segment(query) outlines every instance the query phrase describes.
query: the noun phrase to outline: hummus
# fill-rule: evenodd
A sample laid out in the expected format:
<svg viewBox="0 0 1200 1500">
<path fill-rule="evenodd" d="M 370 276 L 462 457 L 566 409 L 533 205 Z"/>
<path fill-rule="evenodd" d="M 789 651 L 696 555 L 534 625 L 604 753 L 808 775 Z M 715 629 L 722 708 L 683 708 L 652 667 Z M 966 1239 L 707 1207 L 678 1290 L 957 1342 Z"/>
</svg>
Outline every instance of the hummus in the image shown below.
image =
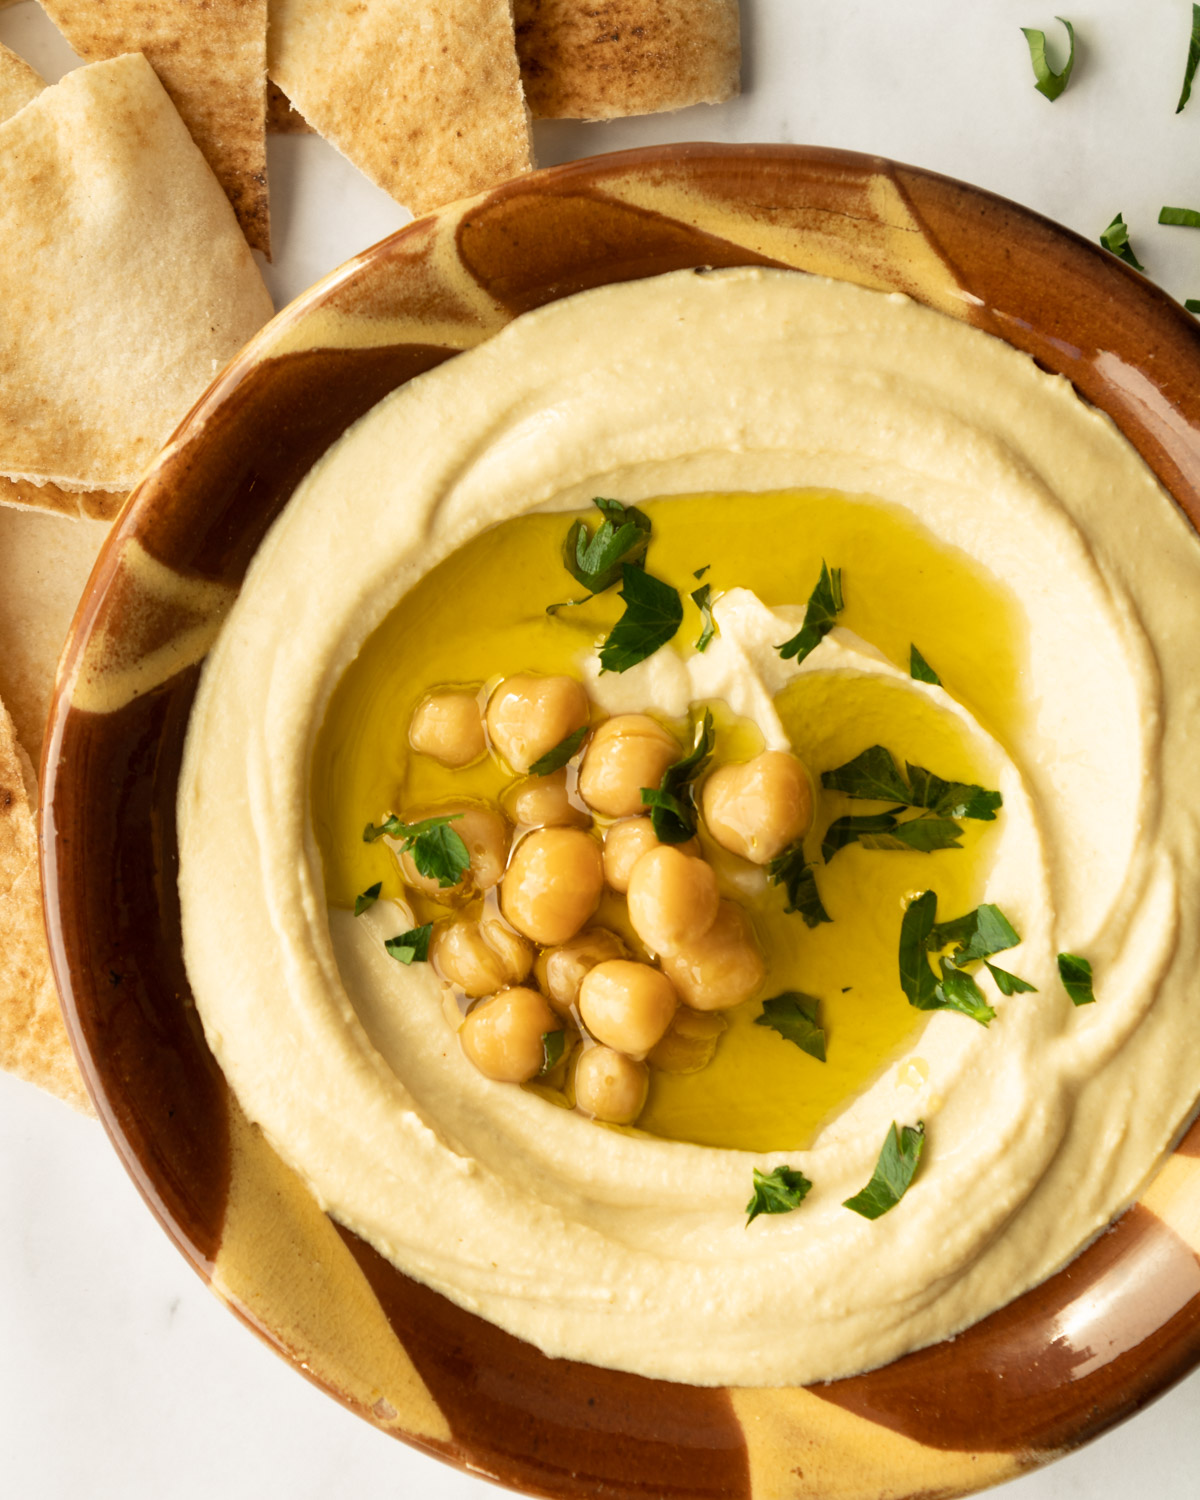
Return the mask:
<svg viewBox="0 0 1200 1500">
<path fill-rule="evenodd" d="M 795 1384 L 847 1375 L 956 1332 L 1059 1268 L 1139 1192 L 1200 1094 L 1200 796 L 1193 765 L 1200 734 L 1200 542 L 1112 423 L 1007 345 L 906 300 L 789 272 L 739 270 L 604 287 L 527 314 L 489 342 L 414 381 L 369 412 L 311 472 L 263 545 L 206 668 L 194 712 L 180 788 L 181 891 L 187 966 L 208 1039 L 241 1103 L 328 1210 L 406 1272 L 545 1351 L 653 1376 L 708 1384 Z M 1013 919 L 1023 942 L 1002 960 L 1037 990 L 999 1000 L 990 1027 L 941 1011 L 801 1148 L 750 1153 L 608 1129 L 473 1069 L 443 1019 L 444 991 L 428 964 L 401 970 L 381 945 L 397 924 L 384 902 L 360 918 L 330 905 L 309 803 L 314 751 L 329 702 L 366 641 L 425 574 L 494 523 L 530 511 L 580 511 L 597 494 L 626 500 L 717 491 L 765 494 L 798 484 L 877 498 L 1002 579 L 1020 613 L 1020 713 L 986 724 L 938 686 L 912 683 L 869 645 L 835 629 L 800 672 L 883 676 L 961 722 L 973 756 L 1005 798 L 983 896 Z M 777 710 L 791 670 L 774 649 L 800 614 L 731 588 L 717 604 L 718 639 L 698 662 L 682 638 L 622 676 L 578 670 L 604 710 L 673 712 L 698 696 L 723 698 L 773 745 L 792 738 Z M 922 1168 L 899 1205 L 872 1222 L 842 1207 L 869 1179 L 887 1128 L 926 1122 Z M 798 1211 L 744 1223 L 752 1168 L 801 1170 L 814 1186 Z M 1058 979 L 1057 953 L 1085 954 L 1095 971 L 1096 1003 L 1075 1008 Z M 929 577 L 930 594 L 951 616 L 963 601 Z M 791 603 L 801 606 L 814 579 L 802 576 Z"/>
</svg>

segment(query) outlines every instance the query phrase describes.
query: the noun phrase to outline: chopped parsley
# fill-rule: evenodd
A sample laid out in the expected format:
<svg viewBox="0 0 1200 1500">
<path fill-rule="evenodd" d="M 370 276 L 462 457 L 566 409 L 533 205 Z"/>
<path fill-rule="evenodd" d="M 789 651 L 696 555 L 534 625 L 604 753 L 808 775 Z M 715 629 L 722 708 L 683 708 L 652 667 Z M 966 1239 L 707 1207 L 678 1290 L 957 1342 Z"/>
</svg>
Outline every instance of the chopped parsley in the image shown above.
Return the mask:
<svg viewBox="0 0 1200 1500">
<path fill-rule="evenodd" d="M 875 814 L 842 816 L 829 825 L 822 842 L 822 857 L 827 863 L 840 849 L 857 842 L 870 849 L 932 851 L 960 847 L 958 840 L 963 831 L 955 819 L 993 821 L 1002 803 L 1002 793 L 971 784 L 945 780 L 925 768 L 907 762 L 903 774 L 888 749 L 875 744 L 844 765 L 822 774 L 822 786 L 859 800 L 887 801 L 895 805 L 887 811 Z M 914 809 L 918 816 L 901 821 L 901 814 Z"/>
<path fill-rule="evenodd" d="M 797 991 L 787 991 L 763 1002 L 762 1013 L 755 1020 L 755 1024 L 773 1029 L 786 1040 L 792 1042 L 808 1055 L 821 1062 L 826 1060 L 825 1032 L 818 1022 L 819 998 Z"/>
<path fill-rule="evenodd" d="M 1158 221 L 1160 225 L 1165 225 L 1200 228 L 1200 211 L 1184 208 L 1165 206 L 1161 208 Z"/>
<path fill-rule="evenodd" d="M 693 571 L 693 577 L 697 580 L 702 579 L 705 573 L 709 570 L 711 565 L 707 564 Z"/>
<path fill-rule="evenodd" d="M 622 566 L 622 585 L 620 596 L 625 602 L 625 611 L 599 650 L 602 671 L 623 672 L 645 660 L 673 638 L 682 622 L 683 608 L 679 594 L 673 587 L 646 573 L 642 567 L 627 563 Z"/>
<path fill-rule="evenodd" d="M 941 685 L 941 679 L 937 672 L 931 667 L 918 648 L 915 643 L 910 643 L 910 675 L 912 679 L 933 685 Z"/>
<path fill-rule="evenodd" d="M 1200 314 L 1200 299 L 1192 299 L 1190 298 L 1185 300 L 1184 304 L 1185 310 L 1193 314 Z"/>
<path fill-rule="evenodd" d="M 910 902 L 902 920 L 899 944 L 899 977 L 902 990 L 913 1007 L 925 1011 L 952 1009 L 986 1026 L 996 1014 L 966 966 L 979 963 L 1020 944 L 1019 934 L 996 905 L 984 904 L 956 919 L 936 923 L 937 894 L 931 889 Z M 1002 969 L 986 964 L 1002 994 L 1034 992 L 1035 987 Z M 953 950 L 939 959 L 940 977 L 931 966 L 928 954 L 953 946 Z"/>
<path fill-rule="evenodd" d="M 711 586 L 706 584 L 691 593 L 690 598 L 702 613 L 702 631 L 695 643 L 695 648 L 700 654 L 704 652 L 715 634 L 715 628 L 711 607 Z"/>
<path fill-rule="evenodd" d="M 1047 55 L 1045 33 L 1041 30 L 1021 28 L 1028 44 L 1035 78 L 1035 88 L 1052 103 L 1064 92 L 1069 82 L 1075 61 L 1075 34 L 1070 22 L 1061 17 L 1055 17 L 1067 30 L 1069 41 L 1069 53 L 1066 63 L 1057 74 L 1050 66 Z"/>
<path fill-rule="evenodd" d="M 385 835 L 401 841 L 401 853 L 411 853 L 419 874 L 428 879 L 436 879 L 440 887 L 447 888 L 458 885 L 470 868 L 470 856 L 462 837 L 448 825 L 464 816 L 458 813 L 445 816 L 432 817 L 413 824 L 407 824 L 392 814 L 380 825 L 367 824 L 363 837 L 365 842 L 373 842 Z"/>
<path fill-rule="evenodd" d="M 843 1206 L 870 1220 L 875 1220 L 896 1206 L 911 1184 L 922 1155 L 925 1129 L 924 1122 L 902 1128 L 894 1122 L 890 1127 L 871 1179 L 861 1191 L 844 1202 Z"/>
<path fill-rule="evenodd" d="M 431 922 L 422 926 L 409 930 L 391 939 L 385 941 L 385 947 L 390 956 L 408 967 L 414 962 L 427 962 L 432 926 Z"/>
<path fill-rule="evenodd" d="M 1189 100 L 1197 67 L 1200 62 L 1200 4 L 1192 3 L 1192 26 L 1181 94 L 1176 109 L 1176 113 L 1182 112 Z"/>
<path fill-rule="evenodd" d="M 1074 1005 L 1078 1006 L 1094 1003 L 1096 998 L 1093 987 L 1093 976 L 1090 962 L 1086 959 L 1070 953 L 1059 953 L 1057 957 L 1058 968 L 1062 982 Z"/>
<path fill-rule="evenodd" d="M 582 519 L 573 522 L 563 543 L 563 562 L 570 574 L 593 595 L 605 591 L 620 579 L 625 566 L 641 567 L 650 540 L 651 520 L 644 512 L 613 499 L 595 498 L 592 503 L 600 512 L 603 520 L 593 533 Z"/>
<path fill-rule="evenodd" d="M 561 768 L 578 752 L 588 731 L 588 726 L 584 725 L 564 738 L 559 744 L 532 763 L 529 768 L 530 774 L 540 776 L 546 776 Z"/>
<path fill-rule="evenodd" d="M 802 627 L 797 634 L 776 648 L 784 660 L 795 658 L 798 665 L 810 654 L 834 626 L 837 616 L 844 607 L 840 568 L 830 570 L 823 559 L 819 579 L 809 598 Z"/>
<path fill-rule="evenodd" d="M 381 893 L 382 880 L 370 886 L 356 897 L 354 908 L 354 913 L 356 917 L 361 915 L 377 901 Z"/>
<path fill-rule="evenodd" d="M 833 921 L 824 908 L 818 891 L 814 869 L 805 859 L 802 843 L 797 842 L 767 864 L 766 872 L 771 885 L 782 885 L 786 893 L 785 912 L 800 914 L 808 927 L 814 928 L 820 924 Z"/>
<path fill-rule="evenodd" d="M 543 1053 L 543 1062 L 540 1071 L 541 1076 L 550 1073 L 562 1059 L 565 1048 L 565 1031 L 560 1029 L 547 1032 L 542 1034 Z"/>
<path fill-rule="evenodd" d="M 1129 233 L 1122 214 L 1119 213 L 1102 233 L 1099 238 L 1101 245 L 1106 249 L 1140 272 L 1144 272 L 1145 268 L 1138 260 L 1129 241 Z"/>
<path fill-rule="evenodd" d="M 779 1166 L 767 1174 L 753 1168 L 754 1193 L 746 1208 L 746 1227 L 761 1214 L 781 1214 L 790 1212 L 798 1208 L 812 1187 L 812 1183 L 799 1171 L 786 1166 Z"/>
<path fill-rule="evenodd" d="M 706 709 L 694 727 L 692 748 L 687 755 L 667 768 L 657 788 L 641 788 L 641 802 L 649 809 L 652 828 L 660 843 L 680 845 L 696 834 L 695 781 L 707 765 L 714 747 L 715 737 L 711 712 Z"/>
</svg>

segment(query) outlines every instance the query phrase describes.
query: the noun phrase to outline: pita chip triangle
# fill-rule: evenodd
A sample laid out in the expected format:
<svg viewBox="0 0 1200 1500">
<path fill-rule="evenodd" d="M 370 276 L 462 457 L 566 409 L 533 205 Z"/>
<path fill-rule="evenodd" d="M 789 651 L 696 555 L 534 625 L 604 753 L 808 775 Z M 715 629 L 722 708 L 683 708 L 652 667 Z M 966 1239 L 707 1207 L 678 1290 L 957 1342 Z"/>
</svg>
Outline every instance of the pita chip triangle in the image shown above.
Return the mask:
<svg viewBox="0 0 1200 1500">
<path fill-rule="evenodd" d="M 40 93 L 46 85 L 34 69 L 15 53 L 0 44 L 0 120 L 7 119 Z"/>
</svg>

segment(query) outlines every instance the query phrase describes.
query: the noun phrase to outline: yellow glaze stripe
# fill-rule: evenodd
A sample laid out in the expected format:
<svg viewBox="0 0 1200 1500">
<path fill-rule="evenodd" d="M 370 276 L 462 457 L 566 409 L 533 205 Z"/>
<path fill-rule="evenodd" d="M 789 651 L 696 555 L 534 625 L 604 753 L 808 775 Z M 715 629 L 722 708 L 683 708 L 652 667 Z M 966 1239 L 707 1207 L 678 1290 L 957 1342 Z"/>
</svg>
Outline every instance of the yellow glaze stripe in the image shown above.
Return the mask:
<svg viewBox="0 0 1200 1500">
<path fill-rule="evenodd" d="M 734 1389 L 729 1394 L 746 1439 L 752 1500 L 906 1500 L 910 1497 L 948 1497 L 972 1492 L 1014 1477 L 1022 1467 L 1015 1454 L 992 1452 L 971 1453 L 933 1449 L 825 1401 L 809 1391 L 794 1389 Z"/>
<path fill-rule="evenodd" d="M 255 1127 L 249 1124 L 231 1096 L 231 1179 L 223 1237 L 211 1283 L 220 1296 L 286 1348 L 316 1378 L 382 1426 L 428 1440 L 448 1442 L 451 1436 L 448 1422 L 418 1374 L 351 1253 L 299 1177 L 284 1164 Z"/>
</svg>

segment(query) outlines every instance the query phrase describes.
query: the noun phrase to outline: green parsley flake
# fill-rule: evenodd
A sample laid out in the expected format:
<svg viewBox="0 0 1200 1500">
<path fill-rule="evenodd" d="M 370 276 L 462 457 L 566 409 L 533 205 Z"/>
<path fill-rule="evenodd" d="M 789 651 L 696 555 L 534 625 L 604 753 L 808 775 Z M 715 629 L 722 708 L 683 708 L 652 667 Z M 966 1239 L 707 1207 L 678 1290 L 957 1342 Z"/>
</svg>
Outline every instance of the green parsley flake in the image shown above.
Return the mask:
<svg viewBox="0 0 1200 1500">
<path fill-rule="evenodd" d="M 696 834 L 696 819 L 694 781 L 706 767 L 715 745 L 715 735 L 711 713 L 706 708 L 693 730 L 693 746 L 687 755 L 667 768 L 657 788 L 641 788 L 640 793 L 643 805 L 649 809 L 652 829 L 661 844 L 679 844 L 687 841 Z"/>
<path fill-rule="evenodd" d="M 780 1036 L 796 1045 L 808 1055 L 821 1062 L 826 1062 L 826 1042 L 825 1033 L 818 1020 L 820 1002 L 818 998 L 798 991 L 787 991 L 763 1002 L 762 1013 L 755 1020 L 755 1024 L 775 1030 Z"/>
<path fill-rule="evenodd" d="M 1067 62 L 1057 74 L 1050 66 L 1047 54 L 1045 33 L 1041 30 L 1020 28 L 1028 43 L 1035 79 L 1035 88 L 1052 103 L 1065 91 L 1070 80 L 1075 60 L 1075 34 L 1072 24 L 1061 17 L 1055 17 L 1067 30 L 1069 41 L 1069 51 Z"/>
<path fill-rule="evenodd" d="M 377 901 L 380 895 L 383 881 L 379 881 L 366 889 L 356 897 L 354 911 L 356 917 L 361 915 Z"/>
<path fill-rule="evenodd" d="M 543 1061 L 540 1071 L 541 1076 L 551 1072 L 562 1059 L 565 1048 L 565 1032 L 560 1029 L 542 1034 L 543 1052 Z"/>
<path fill-rule="evenodd" d="M 1189 101 L 1197 67 L 1200 63 L 1200 4 L 1193 3 L 1191 33 L 1182 89 L 1175 113 L 1181 112 Z"/>
<path fill-rule="evenodd" d="M 795 658 L 798 665 L 809 655 L 834 626 L 837 616 L 844 608 L 840 568 L 830 570 L 823 559 L 819 578 L 808 601 L 802 627 L 796 635 L 776 648 L 784 660 Z"/>
<path fill-rule="evenodd" d="M 1087 959 L 1068 953 L 1059 953 L 1057 957 L 1058 968 L 1062 982 L 1074 1005 L 1078 1006 L 1094 1003 L 1096 998 L 1093 987 L 1093 977 L 1091 965 Z"/>
<path fill-rule="evenodd" d="M 910 643 L 910 675 L 912 679 L 933 685 L 941 685 L 941 679 L 937 672 L 932 668 L 919 650 L 915 643 Z"/>
<path fill-rule="evenodd" d="M 797 842 L 767 864 L 766 872 L 771 885 L 782 885 L 786 894 L 785 912 L 800 914 L 809 928 L 833 921 L 824 908 L 818 891 L 814 869 L 806 860 L 802 844 Z"/>
<path fill-rule="evenodd" d="M 702 587 L 691 593 L 690 597 L 693 603 L 700 609 L 702 618 L 702 631 L 695 643 L 695 649 L 700 653 L 704 652 L 715 634 L 715 628 L 711 607 L 711 586 L 705 583 Z"/>
<path fill-rule="evenodd" d="M 427 962 L 432 927 L 431 922 L 410 930 L 384 942 L 389 955 L 404 965 L 409 966 L 414 962 Z"/>
<path fill-rule="evenodd" d="M 1140 272 L 1144 272 L 1145 268 L 1138 260 L 1129 241 L 1129 233 L 1122 214 L 1119 213 L 1102 233 L 1099 241 L 1103 247 Z"/>
<path fill-rule="evenodd" d="M 531 764 L 529 768 L 530 775 L 547 776 L 564 766 L 579 750 L 588 732 L 588 726 L 584 725 L 564 738 L 559 744 Z"/>
<path fill-rule="evenodd" d="M 625 566 L 641 566 L 651 536 L 651 521 L 642 511 L 611 499 L 595 498 L 592 502 L 604 519 L 593 534 L 582 520 L 576 520 L 569 529 L 563 545 L 563 562 L 570 574 L 594 595 L 606 590 L 618 581 Z"/>
<path fill-rule="evenodd" d="M 426 878 L 437 880 L 440 887 L 448 889 L 459 884 L 470 868 L 470 854 L 460 835 L 447 825 L 462 818 L 462 813 L 429 818 L 414 824 L 406 824 L 394 815 L 389 815 L 381 825 L 368 824 L 363 833 L 364 842 L 372 843 L 385 835 L 400 841 L 400 853 L 411 853 L 417 871 Z"/>
<path fill-rule="evenodd" d="M 1164 225 L 1200 228 L 1200 211 L 1184 208 L 1163 206 L 1160 211 L 1158 223 Z"/>
<path fill-rule="evenodd" d="M 640 567 L 625 564 L 622 569 L 622 585 L 620 596 L 625 602 L 625 612 L 599 650 L 602 670 L 622 673 L 646 659 L 672 639 L 682 623 L 684 606 L 675 588 L 648 574 Z"/>
<path fill-rule="evenodd" d="M 779 1166 L 767 1174 L 753 1168 L 753 1195 L 745 1210 L 747 1214 L 746 1227 L 761 1214 L 781 1214 L 790 1212 L 798 1208 L 812 1187 L 812 1183 L 799 1171 L 786 1166 Z"/>
<path fill-rule="evenodd" d="M 875 1220 L 896 1206 L 911 1184 L 922 1155 L 925 1129 L 924 1122 L 901 1128 L 894 1122 L 890 1127 L 870 1182 L 858 1193 L 844 1202 L 843 1206 L 870 1220 Z"/>
</svg>

